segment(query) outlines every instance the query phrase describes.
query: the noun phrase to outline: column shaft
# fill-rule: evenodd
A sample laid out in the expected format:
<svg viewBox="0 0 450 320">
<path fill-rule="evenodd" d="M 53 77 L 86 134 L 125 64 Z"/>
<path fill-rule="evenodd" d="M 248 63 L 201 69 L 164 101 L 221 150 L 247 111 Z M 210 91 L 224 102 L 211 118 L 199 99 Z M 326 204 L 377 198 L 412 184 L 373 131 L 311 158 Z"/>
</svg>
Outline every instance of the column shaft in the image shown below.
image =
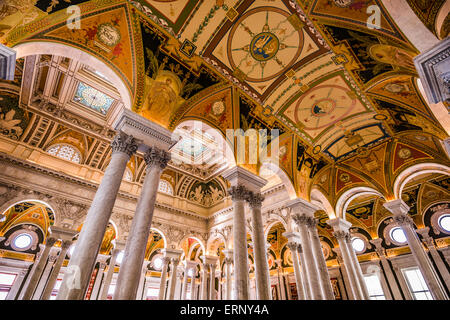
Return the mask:
<svg viewBox="0 0 450 320">
<path fill-rule="evenodd" d="M 161 275 L 161 279 L 160 286 L 159 295 L 158 299 L 160 300 L 164 300 L 165 298 L 165 294 L 167 283 L 166 279 L 167 277 L 167 271 L 170 260 L 168 257 L 164 257 L 163 260 Z"/>
<path fill-rule="evenodd" d="M 299 300 L 305 300 L 305 294 L 304 289 L 305 289 L 302 283 L 302 277 L 298 256 L 298 252 L 297 252 L 299 244 L 292 242 L 288 242 L 288 246 L 291 252 L 292 262 L 293 260 L 294 273 Z"/>
<path fill-rule="evenodd" d="M 115 249 L 114 248 L 111 256 L 109 265 L 108 269 L 98 300 L 107 300 L 107 297 L 109 289 L 114 273 L 115 266 L 117 257 L 121 250 Z"/>
<path fill-rule="evenodd" d="M 52 271 L 46 286 L 42 295 L 41 300 L 49 300 L 51 296 L 52 291 L 55 286 L 58 276 L 68 250 L 72 242 L 73 241 L 63 241 L 61 249 L 58 257 Z"/>
<path fill-rule="evenodd" d="M 181 300 L 186 300 L 187 289 L 188 283 L 188 270 L 186 267 L 184 271 L 183 282 L 182 289 Z"/>
<path fill-rule="evenodd" d="M 209 299 L 212 300 L 216 300 L 215 293 L 215 278 L 216 280 L 215 273 L 215 265 L 211 264 L 210 267 L 210 282 Z"/>
<path fill-rule="evenodd" d="M 314 257 L 318 268 L 319 274 L 319 278 L 323 296 L 325 300 L 334 300 L 335 298 L 329 275 L 328 270 L 320 241 L 318 234 L 317 227 L 317 223 L 315 219 L 310 219 L 311 223 L 309 226 L 309 231 Z"/>
<path fill-rule="evenodd" d="M 51 251 L 49 255 L 47 264 L 45 267 L 41 277 L 38 283 L 38 285 L 33 295 L 32 301 L 33 300 L 40 300 L 41 296 L 49 278 L 52 269 L 54 264 L 57 259 L 56 255 L 56 251 Z"/>
<path fill-rule="evenodd" d="M 172 259 L 172 269 L 171 276 L 169 282 L 169 289 L 167 297 L 167 300 L 174 300 L 175 294 L 176 285 L 178 276 L 178 268 L 179 260 L 175 259 Z"/>
<path fill-rule="evenodd" d="M 350 289 L 355 300 L 362 300 L 362 298 L 355 272 L 353 264 L 351 260 L 350 254 L 348 250 L 345 238 L 349 233 L 344 233 L 340 234 L 335 232 L 335 236 L 338 241 L 342 257 L 350 284 Z"/>
<path fill-rule="evenodd" d="M 236 187 L 233 187 L 229 194 L 232 194 L 234 216 L 233 221 L 234 267 L 234 284 L 235 298 L 238 300 L 248 300 L 249 298 L 248 286 L 249 278 L 248 258 L 246 230 L 246 224 L 244 206 L 244 201 L 246 197 L 247 191 L 244 187 L 240 186 Z"/>
<path fill-rule="evenodd" d="M 135 299 L 140 279 L 140 269 L 144 261 L 145 255 L 145 251 L 149 236 L 160 177 L 162 171 L 167 165 L 170 158 L 170 154 L 163 150 L 156 148 L 150 148 L 144 157 L 147 164 L 146 175 L 129 234 L 126 244 L 124 254 L 124 258 L 119 271 L 116 292 L 115 290 L 114 300 L 131 300 Z"/>
<path fill-rule="evenodd" d="M 132 155 L 137 149 L 137 145 L 133 137 L 122 134 L 117 135 L 112 143 L 113 150 L 110 162 L 106 170 L 90 207 L 81 231 L 74 251 L 72 255 L 56 299 L 59 300 L 83 300 L 97 257 L 103 238 L 105 231 L 112 213 L 112 209 L 116 199 L 127 163 Z"/>
<path fill-rule="evenodd" d="M 24 300 L 31 300 L 34 292 L 37 286 L 38 286 L 39 280 L 41 276 L 45 266 L 51 249 L 53 245 L 57 240 L 53 238 L 47 238 L 45 246 L 43 251 L 39 259 L 39 261 L 35 262 L 36 266 L 33 272 L 29 275 L 30 279 L 27 286 L 24 291 L 22 298 Z"/>
<path fill-rule="evenodd" d="M 252 222 L 254 250 L 255 268 L 255 274 L 257 297 L 258 300 L 270 300 L 270 290 L 268 281 L 269 277 L 269 273 L 266 249 L 266 242 L 264 238 L 264 232 L 261 214 L 261 206 L 264 199 L 259 193 L 250 193 L 249 200 L 252 216 Z"/>
</svg>

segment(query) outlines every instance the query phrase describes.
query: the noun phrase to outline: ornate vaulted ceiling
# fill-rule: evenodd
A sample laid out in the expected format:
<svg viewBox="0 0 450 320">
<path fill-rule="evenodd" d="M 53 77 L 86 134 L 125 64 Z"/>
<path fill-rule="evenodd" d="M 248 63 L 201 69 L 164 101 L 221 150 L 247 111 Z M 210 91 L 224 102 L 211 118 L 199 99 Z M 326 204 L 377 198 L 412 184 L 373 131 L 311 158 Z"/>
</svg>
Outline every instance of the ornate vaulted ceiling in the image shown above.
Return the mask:
<svg viewBox="0 0 450 320">
<path fill-rule="evenodd" d="M 9 46 L 38 41 L 66 44 L 89 53 L 107 64 L 120 78 L 132 97 L 132 110 L 172 130 L 187 120 L 200 120 L 225 134 L 226 129 L 280 129 L 280 167 L 292 182 L 298 195 L 307 198 L 313 185 L 321 190 L 333 204 L 340 193 L 356 185 L 369 185 L 388 198 L 392 196 L 392 182 L 400 169 L 421 161 L 449 163 L 438 140 L 446 138 L 447 134 L 428 107 L 417 86 L 417 76 L 412 59 L 419 53 L 405 38 L 379 0 L 291 0 L 191 1 L 183 0 L 95 1 L 25 1 L 21 4 L 7 0 L 0 14 L 0 41 Z M 64 103 L 78 104 L 107 117 L 109 109 L 122 102 L 110 93 L 100 97 L 88 84 L 80 82 L 73 99 Z M 419 16 L 427 26 L 436 25 L 437 8 L 425 5 L 423 1 L 409 1 L 412 7 L 423 11 Z M 68 29 L 66 23 L 70 14 L 65 9 L 71 4 L 77 4 L 81 11 L 80 29 Z M 380 29 L 368 28 L 366 7 L 375 4 L 381 9 Z M 207 147 L 199 143 L 193 152 L 207 152 Z M 210 187 L 197 185 L 186 196 L 196 198 L 196 188 Z M 211 179 L 220 164 L 206 175 Z"/>
</svg>

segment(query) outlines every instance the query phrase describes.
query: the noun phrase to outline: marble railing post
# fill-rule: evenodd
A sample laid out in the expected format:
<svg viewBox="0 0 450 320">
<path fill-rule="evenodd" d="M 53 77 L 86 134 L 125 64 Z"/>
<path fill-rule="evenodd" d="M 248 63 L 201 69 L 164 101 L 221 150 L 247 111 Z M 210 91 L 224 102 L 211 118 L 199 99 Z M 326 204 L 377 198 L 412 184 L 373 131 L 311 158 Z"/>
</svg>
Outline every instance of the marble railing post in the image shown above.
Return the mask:
<svg viewBox="0 0 450 320">
<path fill-rule="evenodd" d="M 162 264 L 161 274 L 161 278 L 159 294 L 158 299 L 161 300 L 165 300 L 165 295 L 167 283 L 167 275 L 168 269 L 167 271 L 170 261 L 170 257 L 165 256 L 165 257 L 162 258 L 163 263 Z"/>
<path fill-rule="evenodd" d="M 108 293 L 114 273 L 116 264 L 117 258 L 120 252 L 123 250 L 125 243 L 117 241 L 116 242 L 115 246 L 112 251 L 108 268 L 107 274 L 106 274 L 98 300 L 107 300 Z"/>
<path fill-rule="evenodd" d="M 138 146 L 134 138 L 121 132 L 116 136 L 111 144 L 112 150 L 111 160 L 105 172 L 88 212 L 78 239 L 77 244 L 65 272 L 56 300 L 82 300 L 87 289 L 92 271 L 95 265 L 98 253 L 103 239 L 104 233 L 109 222 L 114 204 L 122 181 L 126 166 L 130 158 L 137 150 Z"/>
<path fill-rule="evenodd" d="M 388 284 L 390 287 L 393 295 L 393 299 L 396 300 L 403 300 L 401 292 L 398 286 L 390 265 L 388 259 L 387 261 L 385 250 L 382 246 L 383 239 L 379 238 L 369 241 L 374 245 L 376 249 L 375 249 L 379 257 L 385 273 L 387 280 Z"/>
<path fill-rule="evenodd" d="M 385 202 L 384 207 L 394 215 L 394 220 L 397 225 L 401 227 L 405 234 L 408 244 L 415 259 L 432 295 L 435 300 L 448 300 L 448 296 L 442 284 L 439 279 L 433 266 L 419 239 L 415 230 L 414 230 L 412 218 L 408 215 L 409 207 L 402 199 Z"/>
<path fill-rule="evenodd" d="M 442 277 L 443 278 L 448 290 L 450 290 L 450 274 L 448 269 L 441 257 L 435 246 L 434 240 L 429 234 L 429 227 L 425 227 L 417 230 L 417 233 L 421 235 L 424 243 L 425 243 L 430 253 L 432 258 Z"/>
<path fill-rule="evenodd" d="M 309 280 L 311 297 L 315 300 L 323 300 L 323 296 L 319 279 L 318 270 L 312 249 L 311 241 L 308 232 L 307 224 L 308 224 L 311 217 L 305 214 L 296 214 L 293 218 L 297 225 L 299 229 L 299 233 L 305 261 L 307 276 Z"/>
<path fill-rule="evenodd" d="M 22 296 L 22 300 L 31 300 L 34 292 L 37 287 L 43 271 L 48 259 L 50 251 L 57 239 L 53 238 L 49 236 L 46 241 L 45 246 L 39 259 L 36 263 L 36 267 L 35 267 L 33 272 L 29 275 L 30 279 L 26 287 L 23 292 L 24 292 Z"/>
<path fill-rule="evenodd" d="M 350 284 L 350 289 L 355 300 L 361 300 L 364 298 L 360 287 L 360 283 L 357 276 L 357 271 L 354 264 L 347 244 L 347 240 L 351 238 L 348 231 L 351 226 L 350 222 L 337 218 L 336 219 L 328 220 L 327 223 L 333 227 L 334 231 L 333 235 L 334 235 L 338 242 L 341 254 L 345 267 Z"/>
<path fill-rule="evenodd" d="M 238 300 L 249 300 L 249 292 L 248 288 L 249 282 L 249 272 L 248 261 L 246 221 L 244 203 L 250 191 L 257 194 L 263 186 L 267 184 L 267 180 L 260 177 L 240 167 L 233 167 L 221 174 L 230 183 L 231 187 L 228 192 L 231 196 L 233 204 L 233 240 L 234 262 L 234 285 L 233 289 L 235 293 L 234 297 Z"/>
<path fill-rule="evenodd" d="M 61 249 L 55 264 L 51 272 L 51 274 L 45 288 L 41 298 L 41 300 L 49 300 L 51 296 L 52 291 L 55 286 L 59 273 L 66 256 L 67 252 L 70 247 L 72 243 L 72 240 L 63 240 L 62 243 Z"/>
<path fill-rule="evenodd" d="M 266 250 L 266 242 L 264 238 L 264 230 L 261 213 L 261 208 L 264 197 L 259 193 L 250 192 L 247 199 L 251 208 L 252 218 L 252 237 L 254 245 L 255 274 L 257 297 L 258 300 L 271 300 L 270 293 L 270 287 L 268 282 L 269 276 L 269 271 Z"/>
<path fill-rule="evenodd" d="M 147 165 L 146 172 L 142 189 L 125 248 L 123 261 L 120 268 L 114 296 L 113 300 L 133 300 L 136 296 L 140 279 L 140 269 L 143 263 L 145 256 L 145 251 L 149 236 L 160 177 L 163 170 L 167 165 L 171 154 L 164 150 L 151 146 L 144 156 L 144 159 Z"/>
<path fill-rule="evenodd" d="M 331 283 L 331 281 L 326 263 L 317 229 L 317 219 L 312 218 L 308 220 L 308 229 L 312 246 L 313 252 L 318 269 L 319 273 L 319 278 L 322 290 L 323 296 L 325 300 L 335 300 L 335 297 Z"/>
<path fill-rule="evenodd" d="M 47 263 L 42 274 L 32 298 L 32 300 L 40 300 L 44 289 L 46 285 L 52 269 L 57 259 L 57 254 L 59 249 L 55 247 L 53 247 L 50 251 L 50 252 Z"/>
<path fill-rule="evenodd" d="M 225 299 L 227 300 L 231 300 L 232 286 L 232 282 L 231 269 L 233 261 L 233 250 L 223 250 L 224 255 L 225 253 L 226 282 L 226 292 Z"/>
<path fill-rule="evenodd" d="M 286 233 L 282 233 L 288 240 L 287 246 L 290 250 L 293 263 L 295 280 L 296 280 L 296 284 L 299 300 L 305 300 L 305 288 L 303 284 L 302 275 L 300 268 L 298 253 L 299 247 L 301 246 L 299 242 L 300 242 L 297 235 L 293 233 Z"/>
<path fill-rule="evenodd" d="M 180 261 L 179 258 L 172 258 L 171 261 L 171 268 L 172 268 L 171 272 L 171 276 L 169 280 L 169 284 L 168 289 L 169 289 L 167 297 L 167 300 L 174 300 L 175 294 L 176 285 L 178 277 L 178 265 Z"/>
</svg>

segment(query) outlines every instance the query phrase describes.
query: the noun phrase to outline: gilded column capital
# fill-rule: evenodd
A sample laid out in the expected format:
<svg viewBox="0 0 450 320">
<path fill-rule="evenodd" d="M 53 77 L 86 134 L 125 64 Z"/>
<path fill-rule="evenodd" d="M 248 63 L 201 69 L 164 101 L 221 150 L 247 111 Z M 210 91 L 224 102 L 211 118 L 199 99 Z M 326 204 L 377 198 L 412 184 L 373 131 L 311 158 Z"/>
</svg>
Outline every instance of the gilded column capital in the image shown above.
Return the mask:
<svg viewBox="0 0 450 320">
<path fill-rule="evenodd" d="M 237 185 L 239 186 L 232 186 L 229 190 L 228 188 L 228 192 L 231 196 L 233 201 L 238 200 L 247 200 L 249 191 L 247 188 L 242 185 Z"/>
<path fill-rule="evenodd" d="M 256 193 L 249 191 L 248 193 L 247 200 L 251 208 L 261 208 L 262 204 L 263 200 L 264 202 L 265 197 L 260 194 L 262 193 Z"/>
<path fill-rule="evenodd" d="M 147 165 L 147 169 L 154 165 L 156 165 L 163 169 L 166 167 L 171 158 L 171 157 L 170 153 L 164 150 L 160 149 L 156 147 L 149 147 L 148 151 L 144 154 L 144 159 Z"/>
<path fill-rule="evenodd" d="M 134 137 L 130 135 L 128 135 L 122 132 L 120 132 L 120 133 L 116 135 L 111 143 L 112 153 L 120 152 L 125 153 L 130 157 L 137 151 L 138 147 L 138 145 Z"/>
</svg>

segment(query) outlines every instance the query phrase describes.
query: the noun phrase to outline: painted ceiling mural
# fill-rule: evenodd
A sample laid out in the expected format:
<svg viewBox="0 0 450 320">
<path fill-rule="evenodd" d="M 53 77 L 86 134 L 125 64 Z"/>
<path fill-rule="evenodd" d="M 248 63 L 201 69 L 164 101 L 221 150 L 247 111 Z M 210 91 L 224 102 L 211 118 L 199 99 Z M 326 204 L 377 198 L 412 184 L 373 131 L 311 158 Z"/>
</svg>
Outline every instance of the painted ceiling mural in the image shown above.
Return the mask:
<svg viewBox="0 0 450 320">
<path fill-rule="evenodd" d="M 317 186 L 334 203 L 338 196 L 353 186 L 369 185 L 387 197 L 392 196 L 391 185 L 399 171 L 413 164 L 426 161 L 448 163 L 437 139 L 445 139 L 447 135 L 426 104 L 418 89 L 413 59 L 418 53 L 399 30 L 379 0 L 269 0 L 164 1 L 160 0 L 110 1 L 17 1 L 7 0 L 0 11 L 0 41 L 9 46 L 32 41 L 46 41 L 66 44 L 90 53 L 103 61 L 123 80 L 133 99 L 134 111 L 172 130 L 186 119 L 203 120 L 224 134 L 227 128 L 280 129 L 280 166 L 292 182 L 299 196 L 308 199 L 311 188 Z M 37 120 L 19 108 L 6 107 L 0 100 L 2 134 L 20 136 L 29 122 Z M 80 89 L 77 102 L 102 114 L 107 112 L 111 101 L 86 87 Z M 409 0 L 411 7 L 434 33 L 436 16 L 442 1 L 429 5 L 424 1 Z M 188 190 L 186 182 L 182 194 L 202 204 L 207 195 L 223 192 L 220 188 L 200 185 Z M 81 10 L 81 29 L 68 32 L 65 24 L 69 14 L 64 9 L 75 3 Z M 367 28 L 367 5 L 377 5 L 381 10 L 380 29 Z M 136 159 L 132 173 L 137 182 L 143 178 L 142 161 Z M 88 140 L 83 141 L 89 148 L 97 142 Z M 104 166 L 107 161 L 105 157 L 96 161 Z M 14 99 L 13 95 L 0 98 Z M 257 171 L 258 164 L 250 169 Z"/>
</svg>

